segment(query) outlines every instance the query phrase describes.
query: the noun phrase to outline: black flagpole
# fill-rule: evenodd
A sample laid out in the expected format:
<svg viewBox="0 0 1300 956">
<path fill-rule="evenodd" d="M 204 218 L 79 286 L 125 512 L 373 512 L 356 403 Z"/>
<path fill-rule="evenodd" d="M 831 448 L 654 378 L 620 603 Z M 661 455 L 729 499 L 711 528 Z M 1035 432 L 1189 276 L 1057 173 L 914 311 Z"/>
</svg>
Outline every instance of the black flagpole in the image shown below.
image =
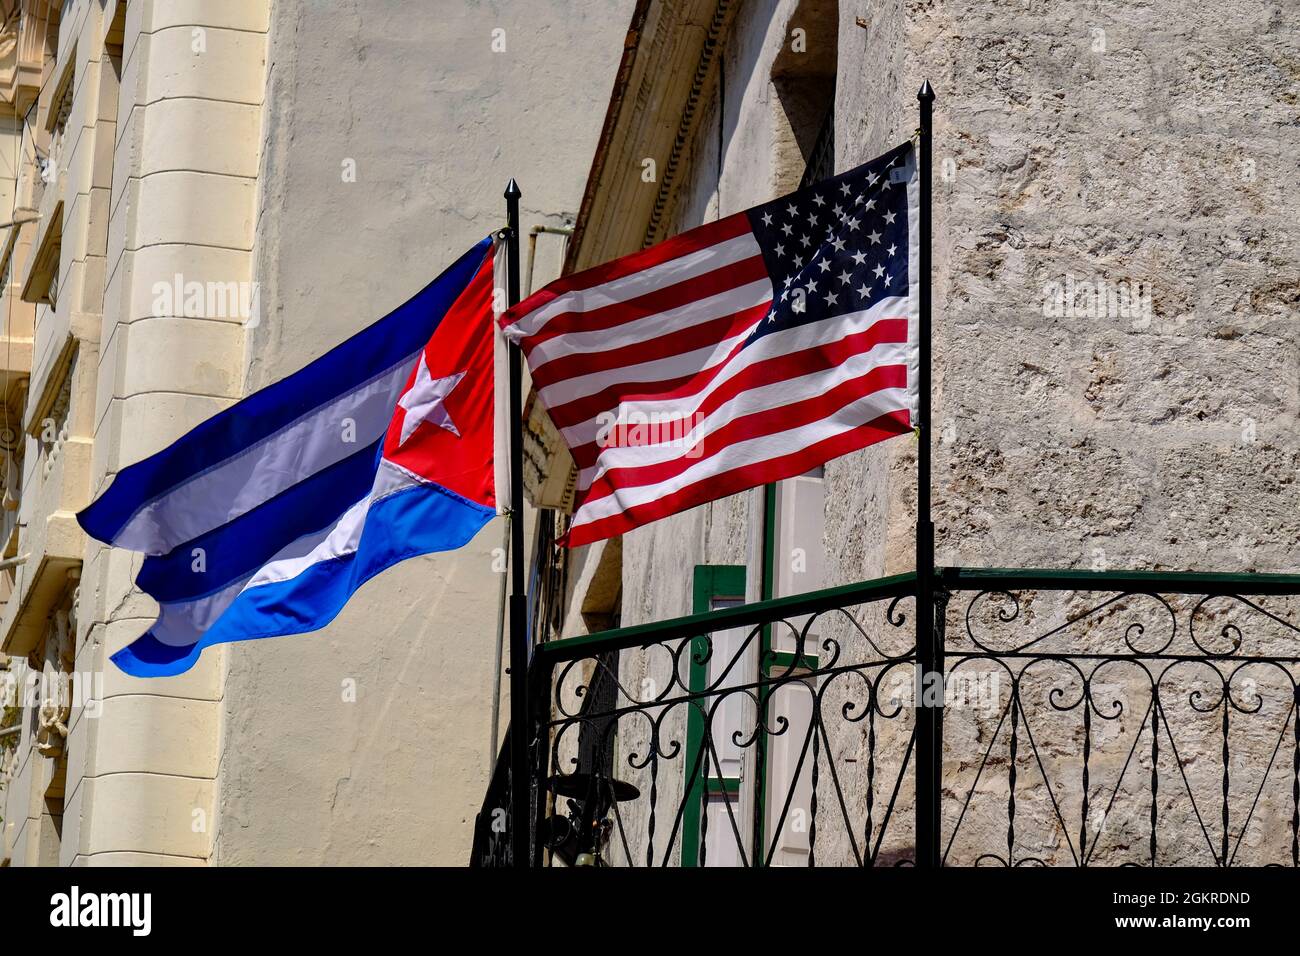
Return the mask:
<svg viewBox="0 0 1300 956">
<path fill-rule="evenodd" d="M 940 862 L 940 802 L 942 779 L 942 682 L 937 682 L 943 666 L 942 629 L 936 627 L 936 607 L 934 577 L 934 528 L 931 511 L 931 290 L 932 112 L 934 93 L 927 79 L 917 95 L 920 117 L 919 144 L 920 207 L 918 343 L 919 347 L 918 476 L 915 555 L 916 565 L 916 628 L 918 673 L 916 711 L 917 756 L 916 777 L 916 865 L 937 867 Z"/>
<path fill-rule="evenodd" d="M 529 734 L 526 694 L 527 687 L 528 647 L 524 566 L 522 455 L 522 354 L 519 345 L 512 343 L 508 347 L 509 376 L 510 482 L 510 557 L 511 591 L 509 601 L 510 637 L 510 716 L 511 842 L 513 867 L 528 867 L 529 861 L 530 782 L 528 772 L 527 749 Z M 507 203 L 507 305 L 512 306 L 518 303 L 520 295 L 519 210 L 520 189 L 512 177 L 503 193 Z"/>
</svg>

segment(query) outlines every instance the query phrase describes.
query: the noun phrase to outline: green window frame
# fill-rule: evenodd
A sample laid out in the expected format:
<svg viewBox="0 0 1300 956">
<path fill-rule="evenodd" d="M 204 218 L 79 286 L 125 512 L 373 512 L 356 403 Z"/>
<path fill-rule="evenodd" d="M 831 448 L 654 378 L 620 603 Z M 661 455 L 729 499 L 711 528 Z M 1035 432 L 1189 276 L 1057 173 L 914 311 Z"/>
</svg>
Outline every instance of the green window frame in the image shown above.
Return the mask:
<svg viewBox="0 0 1300 956">
<path fill-rule="evenodd" d="M 741 782 L 738 778 L 709 777 L 706 759 L 701 758 L 704 734 L 704 715 L 693 705 L 688 712 L 684 775 L 700 761 L 701 772 L 686 783 L 687 792 L 683 820 L 680 866 L 698 867 L 701 844 L 701 821 L 707 798 L 724 793 L 740 794 Z M 699 614 L 712 610 L 717 599 L 746 600 L 747 567 L 740 565 L 698 565 L 694 567 L 692 613 Z M 765 485 L 762 492 L 762 543 L 759 573 L 759 600 L 771 600 L 775 595 L 775 562 L 777 558 L 777 506 L 778 484 Z M 760 735 L 757 745 L 754 779 L 752 783 L 755 808 L 752 858 L 757 865 L 765 859 L 766 804 L 768 776 L 766 735 Z M 796 661 L 794 653 L 774 650 L 772 626 L 768 624 L 761 629 L 756 679 L 760 682 L 759 695 L 761 705 L 766 711 L 773 691 L 762 685 L 775 675 L 785 675 Z M 707 665 L 696 661 L 707 645 L 705 637 L 692 638 L 689 672 L 689 691 L 701 693 L 707 685 Z M 818 654 L 807 647 L 796 669 L 816 671 L 819 661 Z"/>
<path fill-rule="evenodd" d="M 739 794 L 740 779 L 712 777 L 708 774 L 708 760 L 702 754 L 704 735 L 704 716 L 695 705 L 688 708 L 687 727 L 687 741 L 683 773 L 688 775 L 699 760 L 700 770 L 686 785 L 680 863 L 681 867 L 698 867 L 701 846 L 701 823 L 705 802 L 710 797 L 721 793 Z M 704 613 L 714 608 L 714 602 L 720 599 L 744 601 L 746 594 L 746 567 L 738 565 L 698 565 L 694 567 L 692 613 Z M 698 659 L 707 647 L 707 637 L 702 635 L 691 639 L 690 665 L 688 674 L 689 690 L 693 693 L 702 692 L 707 685 L 707 663 L 700 663 Z"/>
</svg>

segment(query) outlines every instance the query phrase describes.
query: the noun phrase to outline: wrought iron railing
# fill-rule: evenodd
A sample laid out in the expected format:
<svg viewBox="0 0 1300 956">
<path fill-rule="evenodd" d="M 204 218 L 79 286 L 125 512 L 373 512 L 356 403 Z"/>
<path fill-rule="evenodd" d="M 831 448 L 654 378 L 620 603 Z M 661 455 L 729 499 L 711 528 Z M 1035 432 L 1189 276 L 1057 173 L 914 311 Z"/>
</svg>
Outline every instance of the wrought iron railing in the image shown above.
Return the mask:
<svg viewBox="0 0 1300 956">
<path fill-rule="evenodd" d="M 532 671 L 533 865 L 911 865 L 927 816 L 917 812 L 916 766 L 938 759 L 938 804 L 937 842 L 945 865 L 1300 865 L 1300 576 L 941 569 L 936 605 L 942 684 L 916 672 L 914 574 L 549 643 L 535 649 Z M 931 744 L 915 735 L 917 708 L 942 705 L 942 737 Z"/>
</svg>

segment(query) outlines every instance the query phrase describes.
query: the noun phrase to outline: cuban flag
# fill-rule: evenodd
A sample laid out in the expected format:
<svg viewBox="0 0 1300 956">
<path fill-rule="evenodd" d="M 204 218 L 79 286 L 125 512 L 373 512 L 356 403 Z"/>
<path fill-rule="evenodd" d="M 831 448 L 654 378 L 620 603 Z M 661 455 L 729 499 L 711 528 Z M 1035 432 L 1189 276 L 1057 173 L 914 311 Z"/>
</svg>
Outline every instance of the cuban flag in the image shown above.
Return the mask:
<svg viewBox="0 0 1300 956">
<path fill-rule="evenodd" d="M 463 547 L 497 512 L 497 487 L 507 487 L 497 469 L 506 456 L 496 454 L 499 371 L 504 361 L 493 318 L 495 249 L 485 238 L 410 301 L 297 372 L 207 420 L 156 455 L 123 469 L 99 498 L 77 516 L 86 533 L 104 542 L 146 554 L 135 584 L 160 603 L 159 616 L 148 632 L 111 657 L 117 667 L 134 676 L 165 676 L 185 672 L 213 644 L 310 632 L 329 624 L 363 582 L 408 557 Z"/>
</svg>

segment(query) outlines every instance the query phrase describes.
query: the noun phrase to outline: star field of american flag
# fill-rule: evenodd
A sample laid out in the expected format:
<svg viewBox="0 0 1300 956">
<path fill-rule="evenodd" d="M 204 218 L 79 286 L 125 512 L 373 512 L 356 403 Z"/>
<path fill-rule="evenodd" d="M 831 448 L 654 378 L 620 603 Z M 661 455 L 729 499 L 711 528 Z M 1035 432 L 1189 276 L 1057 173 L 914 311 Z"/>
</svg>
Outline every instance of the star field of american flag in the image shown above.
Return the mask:
<svg viewBox="0 0 1300 956">
<path fill-rule="evenodd" d="M 913 144 L 906 143 L 866 164 L 746 212 L 773 284 L 773 300 L 769 313 L 753 332 L 749 342 L 776 331 L 866 309 L 884 297 L 908 294 L 909 250 L 906 179 L 914 165 Z"/>
</svg>

